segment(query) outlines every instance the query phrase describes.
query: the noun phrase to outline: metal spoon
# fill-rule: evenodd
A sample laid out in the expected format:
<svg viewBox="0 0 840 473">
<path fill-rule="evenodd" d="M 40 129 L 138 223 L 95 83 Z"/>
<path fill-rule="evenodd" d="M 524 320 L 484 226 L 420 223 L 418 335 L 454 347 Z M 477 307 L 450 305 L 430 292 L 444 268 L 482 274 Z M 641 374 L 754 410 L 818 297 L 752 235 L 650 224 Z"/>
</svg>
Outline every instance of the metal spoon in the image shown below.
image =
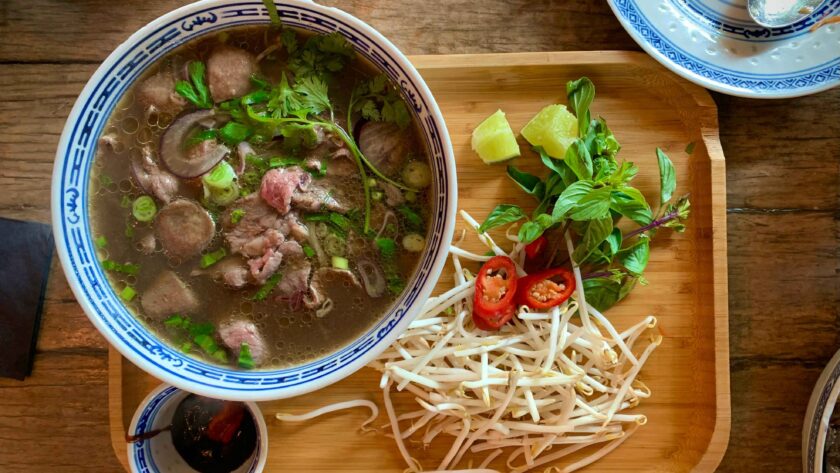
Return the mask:
<svg viewBox="0 0 840 473">
<path fill-rule="evenodd" d="M 827 0 L 748 0 L 748 10 L 750 15 L 756 23 L 766 27 L 780 27 L 787 26 L 794 23 L 818 10 L 818 8 Z"/>
</svg>

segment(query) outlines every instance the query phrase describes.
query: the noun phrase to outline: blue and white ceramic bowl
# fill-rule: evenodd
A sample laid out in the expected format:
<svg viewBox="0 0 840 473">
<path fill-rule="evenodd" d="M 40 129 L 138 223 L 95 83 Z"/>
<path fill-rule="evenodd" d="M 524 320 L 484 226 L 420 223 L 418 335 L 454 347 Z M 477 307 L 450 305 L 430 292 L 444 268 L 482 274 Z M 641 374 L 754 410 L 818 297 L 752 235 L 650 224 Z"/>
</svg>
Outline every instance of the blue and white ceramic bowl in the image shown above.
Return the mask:
<svg viewBox="0 0 840 473">
<path fill-rule="evenodd" d="M 817 381 L 814 388 L 807 408 L 803 425 L 802 438 L 803 473 L 822 473 L 826 470 L 824 465 L 826 444 L 828 439 L 830 422 L 837 405 L 840 394 L 840 351 L 838 351 L 827 364 Z"/>
<path fill-rule="evenodd" d="M 169 432 L 163 432 L 157 436 L 141 441 L 127 444 L 127 454 L 131 473 L 191 473 L 195 472 L 176 451 Z M 170 426 L 178 404 L 191 393 L 164 384 L 152 391 L 142 402 L 135 413 L 128 431 L 128 435 L 135 435 Z M 253 455 L 232 473 L 258 473 L 263 471 L 268 455 L 268 433 L 264 418 L 258 406 L 251 401 L 245 404 L 254 419 L 257 430 L 257 445 Z"/>
<path fill-rule="evenodd" d="M 457 185 L 452 147 L 443 117 L 425 82 L 404 55 L 388 40 L 367 24 L 344 12 L 303 0 L 285 0 L 276 4 L 283 23 L 314 32 L 341 32 L 359 53 L 399 85 L 422 129 L 422 135 L 431 157 L 435 193 L 428 245 L 418 266 L 417 272 L 393 307 L 373 326 L 351 343 L 334 353 L 297 367 L 267 371 L 247 372 L 221 367 L 188 357 L 164 343 L 129 313 L 111 287 L 97 261 L 90 228 L 88 202 L 90 173 L 99 135 L 110 113 L 125 91 L 155 60 L 186 41 L 233 26 L 269 23 L 268 13 L 261 1 L 203 0 L 178 9 L 153 21 L 134 34 L 105 60 L 83 90 L 68 119 L 57 151 L 52 184 L 53 223 L 58 253 L 69 283 L 78 301 L 95 326 L 123 355 L 145 371 L 170 384 L 189 391 L 212 397 L 236 400 L 266 400 L 295 396 L 321 388 L 352 374 L 389 346 L 417 315 L 430 294 L 445 263 L 455 224 Z"/>
<path fill-rule="evenodd" d="M 608 0 L 614 13 L 627 31 L 644 50 L 674 72 L 699 85 L 722 93 L 753 98 L 780 98 L 812 94 L 840 84 L 840 24 L 826 25 L 814 31 L 810 30 L 819 19 L 840 14 L 840 0 L 828 0 L 812 14 L 789 26 L 778 28 L 767 28 L 753 22 L 746 9 L 747 0 Z"/>
</svg>

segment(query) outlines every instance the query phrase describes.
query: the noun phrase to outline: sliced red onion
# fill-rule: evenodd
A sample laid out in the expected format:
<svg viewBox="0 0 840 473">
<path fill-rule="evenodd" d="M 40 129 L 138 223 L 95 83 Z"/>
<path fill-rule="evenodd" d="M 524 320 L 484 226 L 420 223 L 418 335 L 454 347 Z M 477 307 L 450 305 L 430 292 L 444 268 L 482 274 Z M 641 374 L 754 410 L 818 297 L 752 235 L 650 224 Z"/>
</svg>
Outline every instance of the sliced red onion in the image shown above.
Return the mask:
<svg viewBox="0 0 840 473">
<path fill-rule="evenodd" d="M 160 157 L 163 162 L 172 173 L 183 178 L 193 178 L 202 175 L 210 170 L 230 152 L 229 148 L 221 143 L 211 146 L 204 155 L 196 157 L 189 157 L 185 154 L 184 143 L 189 137 L 191 132 L 204 121 L 217 115 L 213 110 L 201 110 L 184 115 L 176 119 L 169 127 L 163 135 L 160 146 Z"/>
<path fill-rule="evenodd" d="M 371 297 L 376 298 L 381 296 L 384 294 L 386 287 L 384 276 L 378 265 L 366 258 L 361 258 L 357 260 L 357 267 L 361 276 L 367 294 Z"/>
</svg>

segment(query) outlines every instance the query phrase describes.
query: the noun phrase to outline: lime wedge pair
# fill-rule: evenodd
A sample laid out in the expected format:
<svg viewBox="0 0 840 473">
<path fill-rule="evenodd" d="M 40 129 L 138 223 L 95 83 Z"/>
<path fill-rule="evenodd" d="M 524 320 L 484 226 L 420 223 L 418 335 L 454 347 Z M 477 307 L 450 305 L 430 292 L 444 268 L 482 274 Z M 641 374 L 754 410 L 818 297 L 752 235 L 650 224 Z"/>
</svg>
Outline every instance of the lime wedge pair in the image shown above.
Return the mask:
<svg viewBox="0 0 840 473">
<path fill-rule="evenodd" d="M 563 105 L 549 105 L 543 109 L 522 128 L 521 134 L 531 145 L 543 147 L 549 156 L 559 159 L 564 158 L 567 147 L 577 138 L 578 124 L 576 117 Z M 520 155 L 520 150 L 514 133 L 503 111 L 497 110 L 474 129 L 472 136 L 472 148 L 485 163 L 489 164 L 502 161 L 516 157 Z"/>
</svg>

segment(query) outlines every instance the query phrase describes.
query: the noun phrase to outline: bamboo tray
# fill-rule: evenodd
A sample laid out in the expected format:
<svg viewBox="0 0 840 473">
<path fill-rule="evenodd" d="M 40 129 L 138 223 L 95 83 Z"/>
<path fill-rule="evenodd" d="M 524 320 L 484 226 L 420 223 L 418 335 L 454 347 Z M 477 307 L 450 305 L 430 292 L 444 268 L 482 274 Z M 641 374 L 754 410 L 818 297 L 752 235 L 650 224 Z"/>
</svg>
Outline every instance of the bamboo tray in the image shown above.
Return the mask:
<svg viewBox="0 0 840 473">
<path fill-rule="evenodd" d="M 637 409 L 648 416 L 648 424 L 608 456 L 585 471 L 710 472 L 717 467 L 727 446 L 730 424 L 725 192 L 725 165 L 718 134 L 716 108 L 708 92 L 673 75 L 646 55 L 628 52 L 562 52 L 448 56 L 417 56 L 412 59 L 434 94 L 445 116 L 457 157 L 460 205 L 481 220 L 496 203 L 507 202 L 532 207 L 534 202 L 507 179 L 503 166 L 485 166 L 470 150 L 471 129 L 499 107 L 505 111 L 515 131 L 520 129 L 543 105 L 565 101 L 565 82 L 588 75 L 598 88 L 592 116 L 603 115 L 623 146 L 619 157 L 636 162 L 642 170 L 634 182 L 653 203 L 658 195 L 658 170 L 654 150 L 659 145 L 671 156 L 678 174 L 678 193 L 692 193 L 692 214 L 687 232 L 678 235 L 665 230 L 655 238 L 646 275 L 651 285 L 640 288 L 607 314 L 620 330 L 652 313 L 657 316 L 664 340 L 641 373 L 654 394 Z M 261 404 L 270 429 L 270 451 L 267 472 L 403 471 L 405 467 L 392 439 L 376 434 L 359 434 L 356 428 L 369 414 L 360 410 L 332 414 L 305 424 L 282 424 L 272 418 L 276 412 L 303 412 L 324 404 L 361 397 L 381 401 L 376 371 L 364 369 L 349 378 L 319 392 L 292 399 Z M 127 467 L 124 433 L 140 401 L 160 382 L 139 370 L 111 348 L 109 361 L 110 419 L 113 448 L 123 465 Z M 436 442 L 428 450 L 413 449 L 413 453 L 428 469 L 440 462 L 447 444 Z M 542 165 L 528 151 L 516 165 L 539 173 Z M 690 142 L 697 144 L 691 156 L 684 151 Z M 493 463 L 503 472 L 504 463 Z M 442 279 L 448 284 L 450 271 Z"/>
</svg>

